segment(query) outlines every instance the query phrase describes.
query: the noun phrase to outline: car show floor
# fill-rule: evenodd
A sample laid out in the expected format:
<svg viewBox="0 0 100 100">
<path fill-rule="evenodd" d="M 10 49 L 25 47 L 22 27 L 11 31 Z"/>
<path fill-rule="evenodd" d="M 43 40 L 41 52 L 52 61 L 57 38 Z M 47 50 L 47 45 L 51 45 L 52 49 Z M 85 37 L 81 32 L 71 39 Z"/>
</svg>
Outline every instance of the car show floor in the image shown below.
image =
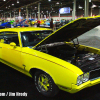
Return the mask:
<svg viewBox="0 0 100 100">
<path fill-rule="evenodd" d="M 70 94 L 66 92 L 62 91 L 59 92 L 55 97 L 51 98 L 45 97 L 38 92 L 37 91 L 35 87 L 33 79 L 13 69 L 8 66 L 4 65 L 5 64 L 0 63 L 0 100 L 100 100 L 100 84 L 93 86 L 89 88 L 84 89 L 81 91 L 75 94 Z M 21 97 L 21 93 L 23 94 Z M 4 95 L 5 93 L 5 97 Z"/>
</svg>

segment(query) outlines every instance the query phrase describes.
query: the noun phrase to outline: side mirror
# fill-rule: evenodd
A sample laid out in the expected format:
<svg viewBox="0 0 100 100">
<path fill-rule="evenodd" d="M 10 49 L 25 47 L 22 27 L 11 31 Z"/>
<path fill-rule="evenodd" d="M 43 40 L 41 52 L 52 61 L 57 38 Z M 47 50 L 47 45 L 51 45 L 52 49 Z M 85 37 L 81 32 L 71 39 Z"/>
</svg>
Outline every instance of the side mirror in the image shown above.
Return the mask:
<svg viewBox="0 0 100 100">
<path fill-rule="evenodd" d="M 10 46 L 16 47 L 16 45 L 13 41 L 12 43 L 11 41 Z"/>
</svg>

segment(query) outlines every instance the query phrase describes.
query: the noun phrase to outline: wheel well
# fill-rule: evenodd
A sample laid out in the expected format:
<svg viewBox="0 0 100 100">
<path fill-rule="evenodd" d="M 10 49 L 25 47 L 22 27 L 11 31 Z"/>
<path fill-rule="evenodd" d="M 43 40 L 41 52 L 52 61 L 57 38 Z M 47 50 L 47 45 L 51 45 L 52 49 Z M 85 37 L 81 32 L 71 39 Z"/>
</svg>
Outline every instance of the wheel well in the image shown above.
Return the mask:
<svg viewBox="0 0 100 100">
<path fill-rule="evenodd" d="M 31 68 L 33 69 L 30 69 L 29 73 L 31 74 L 34 79 L 34 76 L 35 72 L 40 71 L 44 72 L 48 74 L 48 73 L 40 69 L 35 68 Z M 51 76 L 51 75 L 50 74 L 50 76 Z"/>
<path fill-rule="evenodd" d="M 34 77 L 34 75 L 36 71 L 39 71 L 46 72 L 40 69 L 34 68 L 32 68 L 32 70 L 31 68 L 29 72 L 32 76 L 33 79 Z M 53 79 L 54 83 L 55 83 L 54 79 L 50 76 L 52 75 L 49 76 Z M 48 73 L 47 72 L 47 74 L 48 74 Z"/>
<path fill-rule="evenodd" d="M 31 68 L 29 72 L 33 77 L 35 73 L 37 71 L 42 71 L 42 70 L 35 68 L 32 68 L 32 70 Z"/>
</svg>

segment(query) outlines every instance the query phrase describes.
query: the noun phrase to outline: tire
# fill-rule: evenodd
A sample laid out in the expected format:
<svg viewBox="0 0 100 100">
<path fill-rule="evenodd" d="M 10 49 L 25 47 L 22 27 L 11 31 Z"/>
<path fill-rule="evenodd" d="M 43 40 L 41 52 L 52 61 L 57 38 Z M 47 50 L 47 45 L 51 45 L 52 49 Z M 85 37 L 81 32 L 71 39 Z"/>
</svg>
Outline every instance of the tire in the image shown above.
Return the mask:
<svg viewBox="0 0 100 100">
<path fill-rule="evenodd" d="M 51 77 L 49 77 L 51 76 L 46 73 L 42 71 L 37 71 L 34 76 L 35 85 L 38 91 L 43 95 L 49 97 L 53 97 L 58 93 L 59 89 L 58 88 Z"/>
</svg>

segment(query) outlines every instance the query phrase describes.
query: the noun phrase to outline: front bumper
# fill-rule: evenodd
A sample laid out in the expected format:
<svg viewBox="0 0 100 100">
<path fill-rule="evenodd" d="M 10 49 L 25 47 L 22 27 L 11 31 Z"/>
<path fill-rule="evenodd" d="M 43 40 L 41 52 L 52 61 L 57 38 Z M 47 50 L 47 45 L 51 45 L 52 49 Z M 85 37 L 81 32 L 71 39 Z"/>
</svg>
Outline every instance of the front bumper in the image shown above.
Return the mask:
<svg viewBox="0 0 100 100">
<path fill-rule="evenodd" d="M 90 81 L 90 80 L 78 86 L 74 84 L 73 83 L 71 88 L 65 88 L 59 87 L 60 89 L 70 93 L 75 93 L 85 88 L 90 87 L 92 86 L 100 83 L 100 78 L 92 81 Z"/>
</svg>

